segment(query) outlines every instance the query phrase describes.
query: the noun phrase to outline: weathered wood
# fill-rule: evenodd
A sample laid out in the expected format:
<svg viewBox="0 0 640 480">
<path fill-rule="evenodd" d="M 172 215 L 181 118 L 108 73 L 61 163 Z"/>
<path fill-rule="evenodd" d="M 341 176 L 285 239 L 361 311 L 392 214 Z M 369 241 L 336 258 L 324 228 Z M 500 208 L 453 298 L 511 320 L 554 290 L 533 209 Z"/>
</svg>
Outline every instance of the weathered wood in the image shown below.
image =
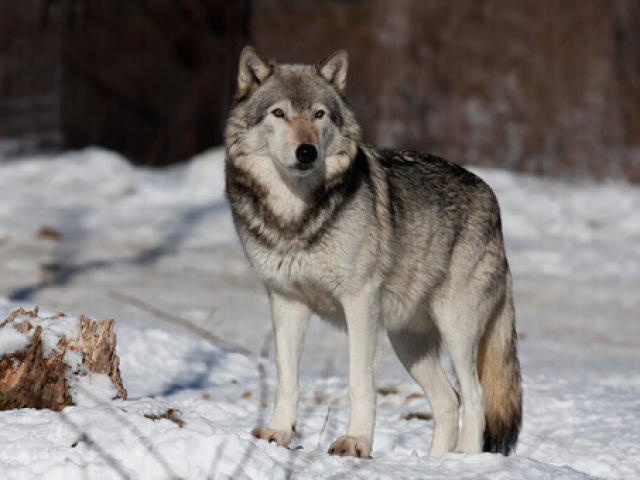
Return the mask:
<svg viewBox="0 0 640 480">
<path fill-rule="evenodd" d="M 67 381 L 67 375 L 85 375 L 88 371 L 107 374 L 118 389 L 118 397 L 126 399 L 127 393 L 122 383 L 119 367 L 119 358 L 116 354 L 116 336 L 113 330 L 114 319 L 103 319 L 98 323 L 83 316 L 79 317 L 80 327 L 78 338 L 69 340 L 62 336 L 53 352 L 43 352 L 42 327 L 38 325 L 34 327 L 29 319 L 39 318 L 37 308 L 31 311 L 20 309 L 14 311 L 0 324 L 0 328 L 12 328 L 25 335 L 34 330 L 28 349 L 18 352 L 5 352 L 0 358 L 0 410 L 19 408 L 46 408 L 58 411 L 73 403 Z M 69 364 L 64 361 L 67 350 L 80 352 L 82 359 L 82 367 L 72 372 Z M 54 322 L 65 315 L 61 313 L 43 320 Z"/>
<path fill-rule="evenodd" d="M 81 352 L 83 356 L 83 365 L 91 371 L 95 373 L 104 373 L 108 375 L 119 390 L 119 396 L 125 400 L 127 397 L 127 392 L 123 386 L 119 366 L 119 358 L 116 354 L 116 335 L 113 331 L 114 320 L 110 318 L 106 319 L 101 319 L 98 324 L 92 320 L 81 315 L 80 320 L 81 331 L 78 339 L 69 343 L 70 348 L 77 347 Z"/>
<path fill-rule="evenodd" d="M 64 354 L 54 354 L 50 359 L 43 359 L 41 335 L 42 329 L 39 325 L 35 329 L 30 347 L 27 351 L 4 356 L 0 362 L 0 410 L 6 410 L 16 408 L 48 408 L 58 411 L 73 403 L 67 391 L 64 373 L 69 368 L 62 360 Z M 20 365 L 14 370 L 16 362 Z"/>
</svg>

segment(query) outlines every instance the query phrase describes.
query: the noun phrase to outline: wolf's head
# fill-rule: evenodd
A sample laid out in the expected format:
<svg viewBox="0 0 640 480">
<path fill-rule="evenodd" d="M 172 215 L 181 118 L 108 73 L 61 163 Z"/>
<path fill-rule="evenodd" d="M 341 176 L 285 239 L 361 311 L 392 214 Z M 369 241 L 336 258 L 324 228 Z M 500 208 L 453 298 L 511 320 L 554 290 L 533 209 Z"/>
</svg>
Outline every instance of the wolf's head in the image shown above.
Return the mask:
<svg viewBox="0 0 640 480">
<path fill-rule="evenodd" d="M 242 157 L 252 162 L 272 161 L 281 176 L 291 179 L 325 176 L 330 176 L 332 172 L 343 170 L 354 156 L 361 135 L 354 113 L 344 97 L 348 64 L 348 55 L 344 50 L 337 51 L 316 65 L 280 65 L 265 60 L 253 47 L 245 47 L 240 56 L 236 102 L 232 110 L 225 132 L 226 146 L 231 157 Z"/>
</svg>

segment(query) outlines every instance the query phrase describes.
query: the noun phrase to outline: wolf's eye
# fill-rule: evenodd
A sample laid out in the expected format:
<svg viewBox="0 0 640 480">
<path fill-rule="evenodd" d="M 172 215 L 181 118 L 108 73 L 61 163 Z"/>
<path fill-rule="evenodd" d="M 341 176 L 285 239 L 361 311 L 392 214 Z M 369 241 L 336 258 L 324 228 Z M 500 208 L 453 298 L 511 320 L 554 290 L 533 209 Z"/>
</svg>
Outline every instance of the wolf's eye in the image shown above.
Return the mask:
<svg viewBox="0 0 640 480">
<path fill-rule="evenodd" d="M 277 108 L 272 111 L 272 113 L 273 115 L 278 118 L 283 118 L 284 116 L 284 112 L 282 109 L 278 108 Z"/>
<path fill-rule="evenodd" d="M 323 110 L 318 110 L 315 114 L 315 118 L 318 119 L 322 118 L 325 114 L 325 111 Z"/>
</svg>

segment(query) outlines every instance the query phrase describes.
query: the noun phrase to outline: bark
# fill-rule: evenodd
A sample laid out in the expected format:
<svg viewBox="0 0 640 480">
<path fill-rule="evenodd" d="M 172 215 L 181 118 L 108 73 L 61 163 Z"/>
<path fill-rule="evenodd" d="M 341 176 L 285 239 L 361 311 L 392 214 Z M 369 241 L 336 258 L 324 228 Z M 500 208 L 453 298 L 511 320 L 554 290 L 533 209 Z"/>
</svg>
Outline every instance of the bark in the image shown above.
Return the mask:
<svg viewBox="0 0 640 480">
<path fill-rule="evenodd" d="M 0 324 L 0 328 L 13 328 L 23 334 L 34 330 L 28 350 L 19 352 L 6 352 L 0 359 L 0 411 L 18 408 L 47 408 L 57 412 L 74 403 L 68 390 L 67 375 L 83 375 L 88 371 L 107 374 L 118 389 L 118 397 L 126 399 L 127 393 L 122 383 L 119 367 L 119 358 L 116 354 L 116 337 L 113 329 L 113 319 L 103 319 L 98 323 L 83 316 L 79 317 L 80 333 L 77 339 L 68 340 L 62 337 L 57 345 L 57 349 L 47 355 L 43 352 L 42 327 L 38 325 L 34 327 L 27 317 L 35 319 L 38 315 L 37 307 L 32 312 L 21 309 L 12 312 L 6 320 Z M 82 354 L 82 367 L 77 371 L 70 372 L 70 366 L 64 361 L 67 350 L 78 351 Z M 49 320 L 54 322 L 65 314 L 58 314 Z M 18 317 L 23 321 L 17 322 Z"/>
</svg>

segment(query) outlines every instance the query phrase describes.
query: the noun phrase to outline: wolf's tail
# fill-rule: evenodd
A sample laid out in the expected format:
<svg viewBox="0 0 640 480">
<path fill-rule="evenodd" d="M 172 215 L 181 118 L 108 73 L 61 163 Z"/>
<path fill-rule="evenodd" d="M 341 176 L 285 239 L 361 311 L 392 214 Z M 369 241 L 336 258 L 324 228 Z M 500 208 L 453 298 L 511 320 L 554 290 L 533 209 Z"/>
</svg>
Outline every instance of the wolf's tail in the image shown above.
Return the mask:
<svg viewBox="0 0 640 480">
<path fill-rule="evenodd" d="M 480 382 L 484 391 L 486 411 L 486 423 L 484 435 L 484 451 L 508 455 L 514 449 L 520 430 L 522 418 L 522 394 L 520 366 L 517 354 L 517 340 L 515 328 L 515 315 L 513 302 L 511 275 L 507 270 L 507 287 L 504 305 L 495 317 L 489 323 L 479 345 L 477 365 Z"/>
</svg>

